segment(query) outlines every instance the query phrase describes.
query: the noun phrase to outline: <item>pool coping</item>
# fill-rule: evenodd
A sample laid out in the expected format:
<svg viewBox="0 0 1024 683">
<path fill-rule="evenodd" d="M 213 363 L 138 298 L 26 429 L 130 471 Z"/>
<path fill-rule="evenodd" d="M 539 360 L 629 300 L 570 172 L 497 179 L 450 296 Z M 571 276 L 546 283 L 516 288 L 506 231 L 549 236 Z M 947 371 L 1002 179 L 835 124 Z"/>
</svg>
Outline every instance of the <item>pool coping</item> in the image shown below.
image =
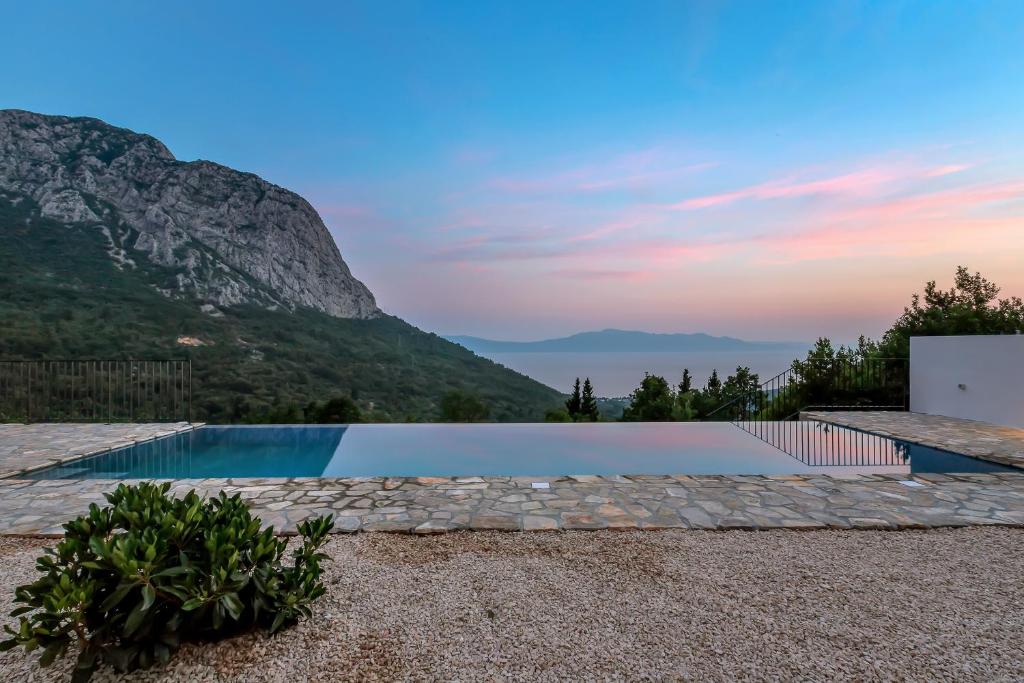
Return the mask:
<svg viewBox="0 0 1024 683">
<path fill-rule="evenodd" d="M 166 423 L 168 427 L 167 431 L 144 438 L 123 440 L 108 444 L 83 452 L 63 457 L 57 457 L 47 456 L 44 461 L 38 464 L 14 470 L 0 472 L 0 481 L 11 480 L 16 480 L 21 476 L 49 468 L 69 464 L 78 461 L 136 445 L 170 437 L 206 426 L 206 423 Z M 101 424 L 108 425 L 116 425 L 122 423 L 79 423 L 83 425 Z M 7 423 L 20 425 L 39 424 L 52 424 L 50 423 Z M 165 424 L 163 423 L 123 423 L 127 424 Z M 72 423 L 56 423 L 66 425 Z"/>
<path fill-rule="evenodd" d="M 862 412 L 869 415 L 879 412 L 902 414 L 913 414 L 908 411 L 838 411 L 842 414 L 835 414 L 831 411 L 800 411 L 799 420 L 812 420 L 908 443 L 919 445 L 978 460 L 1011 467 L 1019 471 L 1024 471 L 1024 457 L 991 452 L 969 452 L 938 439 L 933 439 L 919 434 L 909 435 L 890 431 L 877 427 L 869 427 L 852 422 L 846 418 L 846 413 Z M 971 420 L 961 420 L 985 427 L 988 423 Z"/>
</svg>

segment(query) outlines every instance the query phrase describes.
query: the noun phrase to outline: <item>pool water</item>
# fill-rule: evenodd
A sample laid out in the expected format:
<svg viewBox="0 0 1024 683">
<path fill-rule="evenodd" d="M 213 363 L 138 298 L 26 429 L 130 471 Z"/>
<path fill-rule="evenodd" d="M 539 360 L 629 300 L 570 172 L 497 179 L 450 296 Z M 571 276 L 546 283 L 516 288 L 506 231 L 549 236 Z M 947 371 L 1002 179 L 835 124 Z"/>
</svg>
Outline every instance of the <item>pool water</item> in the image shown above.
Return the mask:
<svg viewBox="0 0 1024 683">
<path fill-rule="evenodd" d="M 816 421 L 743 423 L 453 424 L 372 424 L 325 426 L 208 426 L 28 474 L 32 479 L 93 479 L 406 476 L 539 476 L 641 474 L 692 474 L 697 475 L 970 472 L 1007 471 L 1013 468 Z"/>
</svg>

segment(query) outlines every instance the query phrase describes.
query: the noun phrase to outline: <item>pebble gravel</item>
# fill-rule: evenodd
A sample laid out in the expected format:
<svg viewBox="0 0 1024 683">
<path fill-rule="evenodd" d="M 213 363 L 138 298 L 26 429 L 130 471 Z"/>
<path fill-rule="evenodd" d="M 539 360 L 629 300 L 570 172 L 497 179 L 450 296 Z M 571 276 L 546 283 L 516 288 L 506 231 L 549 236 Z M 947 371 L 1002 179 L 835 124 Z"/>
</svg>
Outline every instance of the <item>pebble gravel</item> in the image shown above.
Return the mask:
<svg viewBox="0 0 1024 683">
<path fill-rule="evenodd" d="M 328 544 L 327 593 L 310 619 L 273 638 L 254 633 L 212 645 L 184 647 L 167 667 L 122 677 L 102 669 L 94 681 L 533 681 L 600 680 L 1014 681 L 1024 677 L 1024 529 L 975 527 L 924 531 L 713 531 L 504 533 L 459 532 L 438 536 L 371 534 L 332 537 Z M 10 605 L 15 585 L 34 578 L 34 559 L 49 540 L 0 538 L 0 605 Z M 0 655 L 0 681 L 67 681 L 70 659 L 40 670 L 35 656 L 13 651 Z"/>
</svg>

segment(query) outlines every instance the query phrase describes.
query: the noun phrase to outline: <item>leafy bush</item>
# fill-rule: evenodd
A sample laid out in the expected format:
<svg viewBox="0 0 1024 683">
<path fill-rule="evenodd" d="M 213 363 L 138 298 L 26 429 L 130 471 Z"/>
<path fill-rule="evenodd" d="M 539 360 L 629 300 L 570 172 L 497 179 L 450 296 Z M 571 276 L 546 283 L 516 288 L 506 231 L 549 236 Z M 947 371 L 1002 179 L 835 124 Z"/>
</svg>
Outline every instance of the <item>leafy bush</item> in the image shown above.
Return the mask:
<svg viewBox="0 0 1024 683">
<path fill-rule="evenodd" d="M 311 403 L 306 409 L 305 418 L 307 423 L 330 424 L 348 424 L 361 422 L 363 418 L 358 405 L 350 398 L 346 396 L 340 396 L 331 399 L 322 404 Z"/>
<path fill-rule="evenodd" d="M 121 485 L 107 496 L 109 507 L 90 506 L 89 513 L 66 524 L 64 539 L 36 562 L 43 576 L 31 584 L 17 587 L 15 616 L 22 615 L 19 628 L 4 627 L 12 637 L 0 643 L 0 652 L 22 644 L 28 652 L 41 647 L 40 663 L 45 667 L 74 644 L 80 651 L 72 680 L 87 681 L 100 663 L 107 663 L 124 672 L 166 662 L 182 640 L 214 640 L 259 626 L 273 632 L 311 614 L 310 604 L 323 594 L 320 563 L 327 557 L 318 552 L 333 524 L 332 517 L 312 519 L 298 526 L 302 541 L 289 565 L 283 561 L 288 540 L 277 539 L 271 526 L 261 530 L 261 520 L 253 517 L 239 495 L 203 499 L 193 491 L 180 500 L 167 495 L 169 484 L 142 483 L 136 486 Z"/>
<path fill-rule="evenodd" d="M 451 390 L 441 399 L 441 409 L 440 420 L 444 422 L 479 422 L 486 421 L 490 415 L 490 409 L 478 397 L 460 390 Z"/>
</svg>

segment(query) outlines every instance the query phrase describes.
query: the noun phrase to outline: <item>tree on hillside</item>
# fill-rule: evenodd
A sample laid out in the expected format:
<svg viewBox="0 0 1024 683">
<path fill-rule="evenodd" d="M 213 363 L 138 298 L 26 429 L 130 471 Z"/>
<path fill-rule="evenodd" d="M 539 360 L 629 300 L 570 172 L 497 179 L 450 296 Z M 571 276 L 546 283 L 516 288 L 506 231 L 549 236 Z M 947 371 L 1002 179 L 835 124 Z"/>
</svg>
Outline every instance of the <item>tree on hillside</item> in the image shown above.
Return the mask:
<svg viewBox="0 0 1024 683">
<path fill-rule="evenodd" d="M 304 422 L 303 416 L 297 405 L 292 402 L 282 406 L 279 402 L 275 402 L 269 409 L 261 411 L 259 409 L 249 408 L 243 414 L 242 421 L 246 423 L 257 424 L 295 424 Z"/>
<path fill-rule="evenodd" d="M 340 396 L 331 399 L 322 404 L 310 403 L 305 410 L 305 419 L 307 423 L 332 424 L 346 424 L 362 422 L 363 417 L 358 405 L 350 398 L 346 396 Z"/>
<path fill-rule="evenodd" d="M 1001 288 L 976 272 L 972 276 L 966 266 L 959 266 L 956 271 L 953 287 L 947 291 L 939 290 L 934 280 L 926 284 L 923 297 L 914 293 L 911 304 L 884 335 L 878 351 L 883 355 L 894 357 L 907 357 L 909 353 L 909 341 L 911 336 L 990 334 L 1014 334 L 1024 332 L 1024 301 L 1019 297 L 996 299 Z"/>
<path fill-rule="evenodd" d="M 565 404 L 567 412 L 572 420 L 577 420 L 581 412 L 582 403 L 580 379 L 577 376 L 572 393 Z"/>
<path fill-rule="evenodd" d="M 749 367 L 742 366 L 738 366 L 734 375 L 728 376 L 722 387 L 722 393 L 723 403 L 744 396 L 751 396 L 760 390 L 760 380 L 758 374 L 751 372 Z"/>
<path fill-rule="evenodd" d="M 714 402 L 721 402 L 722 396 L 722 383 L 718 376 L 717 369 L 713 369 L 711 374 L 703 391 L 706 398 Z"/>
<path fill-rule="evenodd" d="M 564 423 L 573 422 L 572 418 L 564 408 L 560 408 L 547 411 L 544 418 L 544 422 L 555 422 Z"/>
<path fill-rule="evenodd" d="M 688 368 L 684 368 L 680 382 L 677 386 L 673 415 L 673 419 L 680 421 L 688 421 L 694 419 L 697 414 L 700 400 L 699 391 L 694 391 L 692 385 L 692 376 Z"/>
<path fill-rule="evenodd" d="M 644 378 L 638 388 L 631 393 L 631 405 L 624 410 L 622 421 L 669 421 L 673 419 L 673 410 L 675 402 L 675 398 L 667 381 L 662 377 L 645 373 Z"/>
<path fill-rule="evenodd" d="M 683 394 L 689 392 L 692 388 L 692 377 L 688 368 L 684 368 L 683 371 L 681 380 L 678 386 L 678 393 Z"/>
<path fill-rule="evenodd" d="M 691 390 L 685 392 L 679 391 L 676 393 L 673 414 L 673 419 L 677 421 L 689 421 L 695 419 L 698 415 L 698 404 L 700 399 L 698 391 Z"/>
<path fill-rule="evenodd" d="M 451 390 L 442 398 L 440 419 L 444 422 L 479 422 L 486 421 L 490 415 L 490 410 L 478 397 L 459 390 Z"/>
<path fill-rule="evenodd" d="M 597 403 L 593 391 L 593 387 L 588 377 L 584 382 L 581 400 L 579 420 L 595 422 L 599 420 L 599 413 Z"/>
</svg>

